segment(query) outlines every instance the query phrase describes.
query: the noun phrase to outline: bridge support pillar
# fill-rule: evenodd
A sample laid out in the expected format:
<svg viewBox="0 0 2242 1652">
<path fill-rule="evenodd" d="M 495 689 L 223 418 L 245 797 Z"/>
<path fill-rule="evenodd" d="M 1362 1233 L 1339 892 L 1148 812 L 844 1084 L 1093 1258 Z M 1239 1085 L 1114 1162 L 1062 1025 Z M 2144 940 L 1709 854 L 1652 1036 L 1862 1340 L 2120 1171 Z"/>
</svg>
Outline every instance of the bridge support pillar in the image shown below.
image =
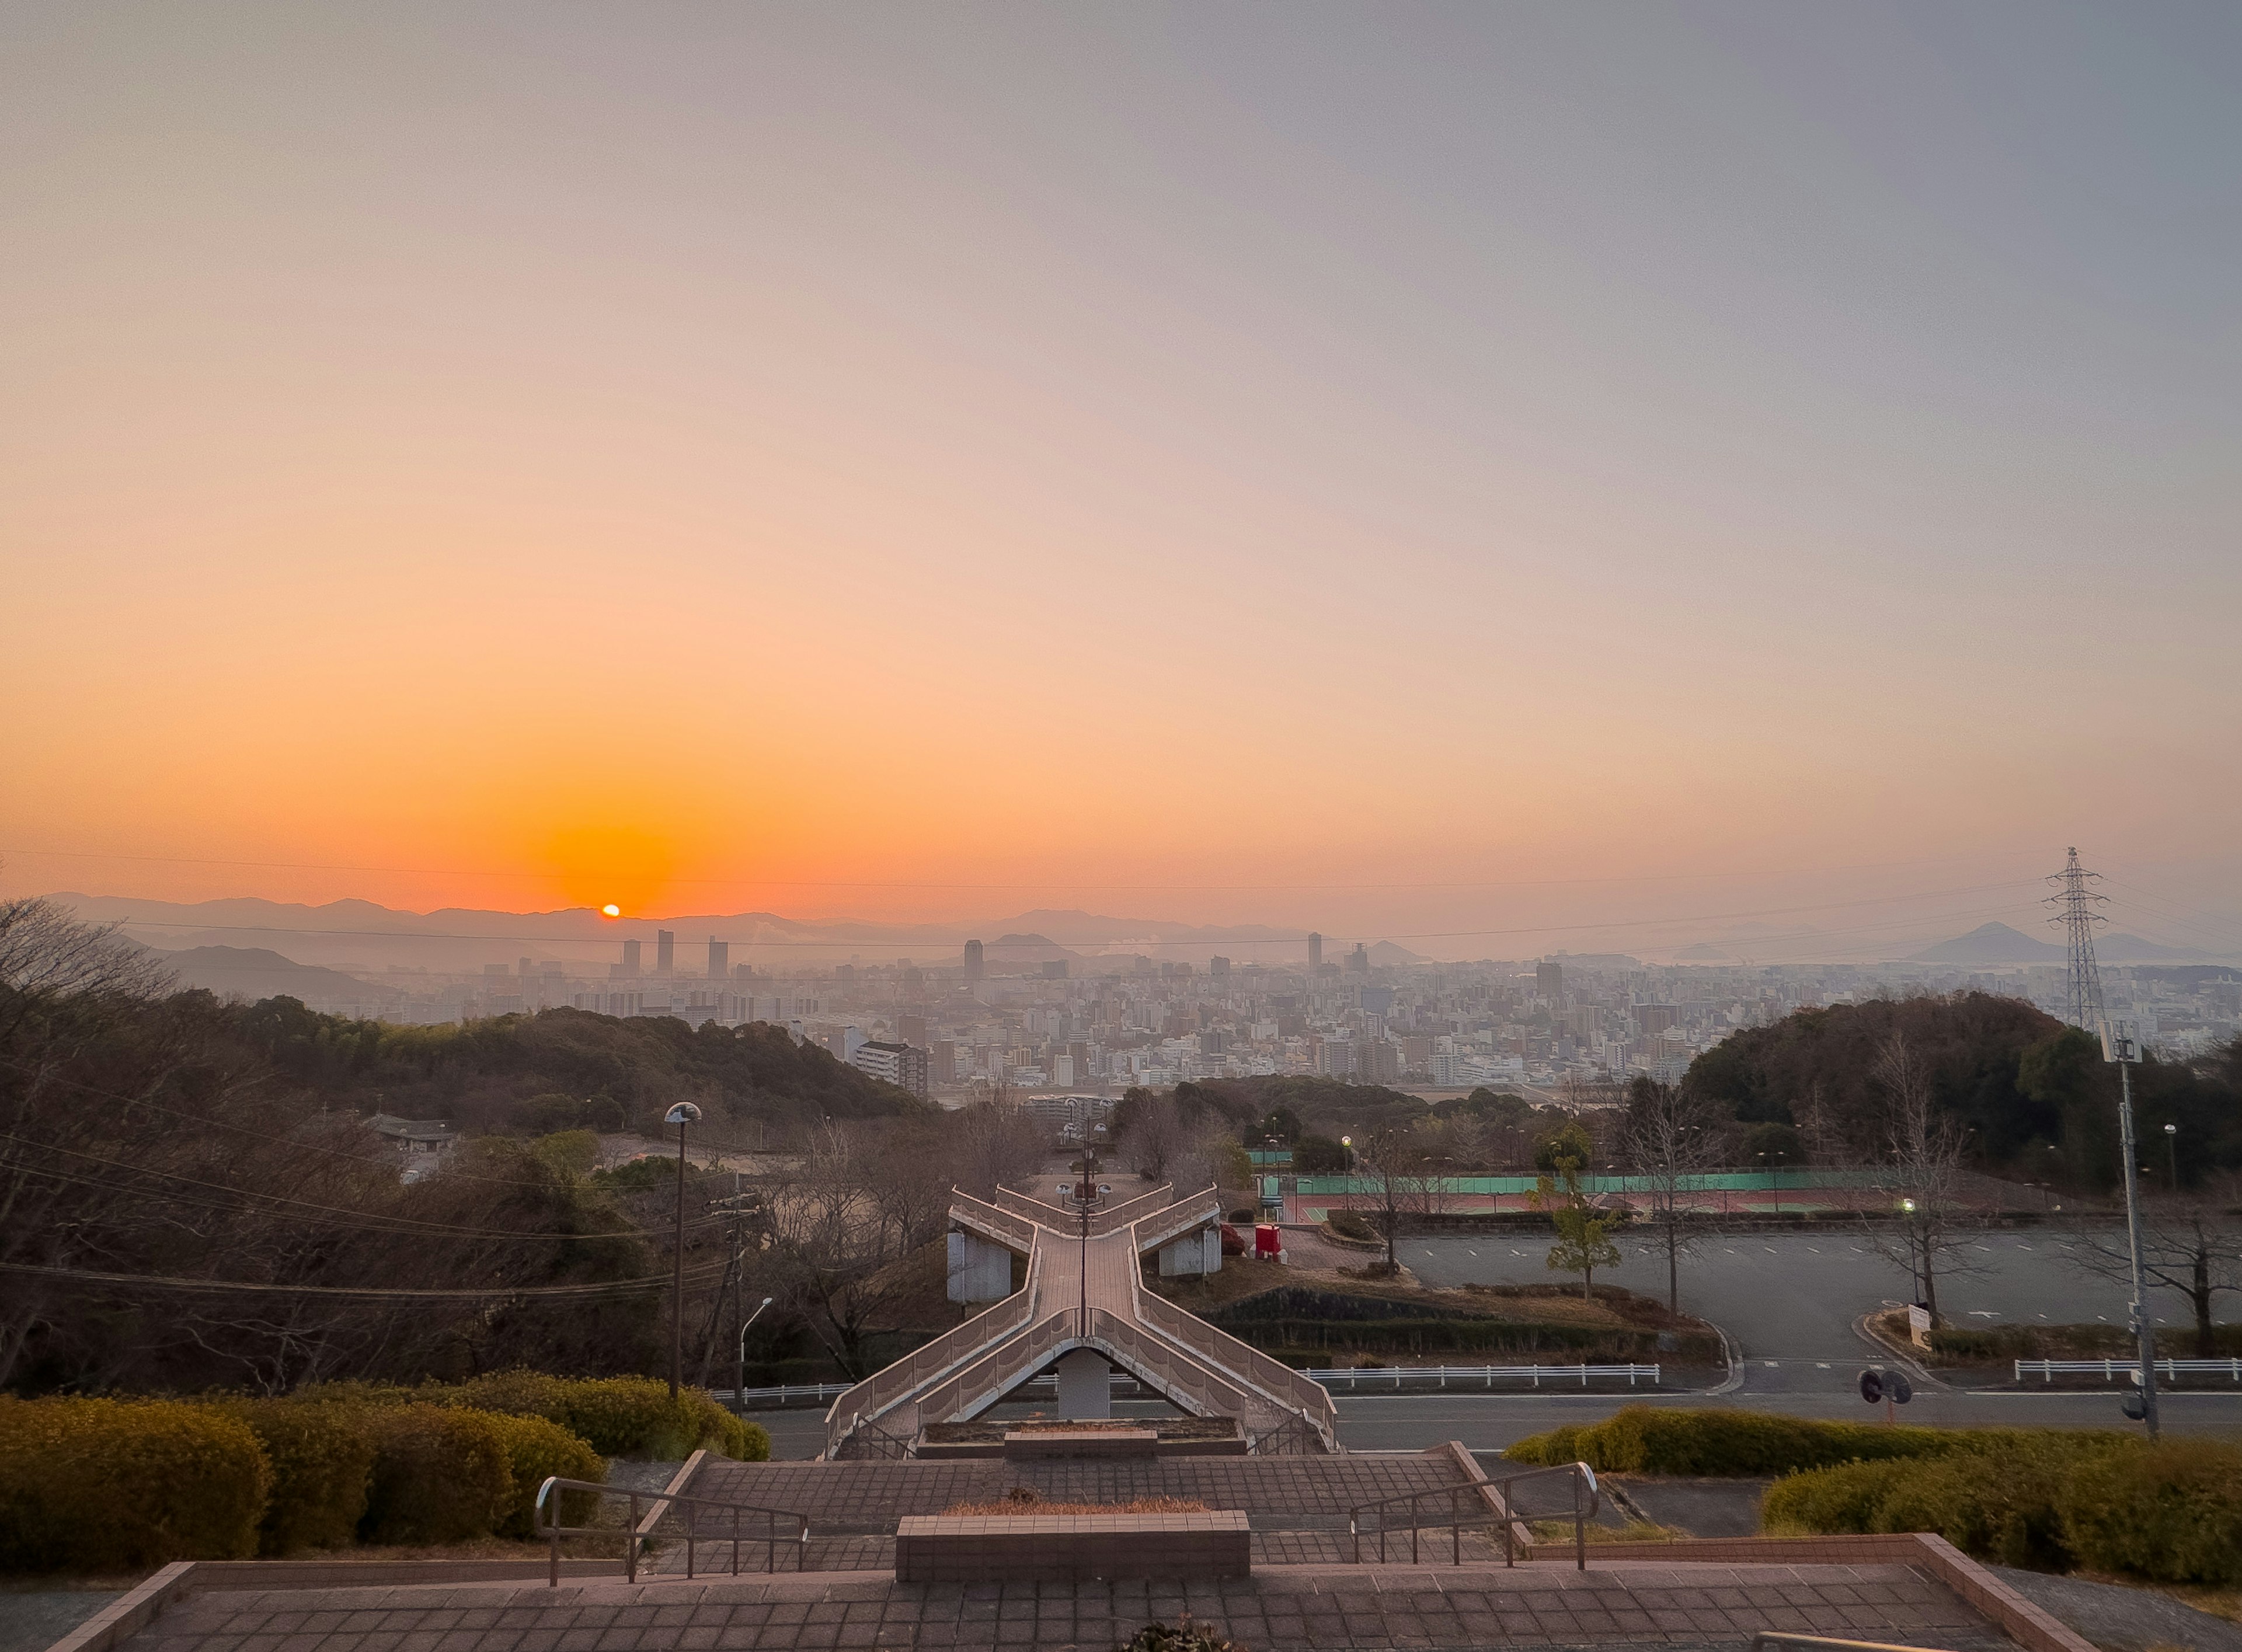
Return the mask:
<svg viewBox="0 0 2242 1652">
<path fill-rule="evenodd" d="M 1185 1235 L 1159 1248 L 1159 1274 L 1164 1278 L 1206 1274 L 1220 1272 L 1222 1259 L 1219 1228 L 1211 1226 L 1200 1232 Z"/>
<path fill-rule="evenodd" d="M 948 1234 L 948 1300 L 962 1303 L 994 1302 L 1012 1294 L 1011 1253 L 1002 1246 L 985 1240 L 973 1233 L 955 1229 Z"/>
<path fill-rule="evenodd" d="M 1111 1367 L 1105 1357 L 1092 1348 L 1077 1348 L 1062 1356 L 1056 1366 L 1058 1414 L 1064 1420 L 1106 1419 L 1111 1415 Z"/>
</svg>

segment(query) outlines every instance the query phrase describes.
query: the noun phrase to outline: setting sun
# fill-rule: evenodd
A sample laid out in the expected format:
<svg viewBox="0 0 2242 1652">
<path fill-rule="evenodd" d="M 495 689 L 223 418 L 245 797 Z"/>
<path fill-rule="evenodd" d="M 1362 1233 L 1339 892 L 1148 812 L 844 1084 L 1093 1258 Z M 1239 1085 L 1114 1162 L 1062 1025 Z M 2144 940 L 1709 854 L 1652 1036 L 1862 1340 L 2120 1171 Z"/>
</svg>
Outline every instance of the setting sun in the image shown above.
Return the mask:
<svg viewBox="0 0 2242 1652">
<path fill-rule="evenodd" d="M 611 918 L 619 917 L 621 914 L 620 905 L 611 903 L 602 906 L 601 910 L 603 915 Z"/>
</svg>

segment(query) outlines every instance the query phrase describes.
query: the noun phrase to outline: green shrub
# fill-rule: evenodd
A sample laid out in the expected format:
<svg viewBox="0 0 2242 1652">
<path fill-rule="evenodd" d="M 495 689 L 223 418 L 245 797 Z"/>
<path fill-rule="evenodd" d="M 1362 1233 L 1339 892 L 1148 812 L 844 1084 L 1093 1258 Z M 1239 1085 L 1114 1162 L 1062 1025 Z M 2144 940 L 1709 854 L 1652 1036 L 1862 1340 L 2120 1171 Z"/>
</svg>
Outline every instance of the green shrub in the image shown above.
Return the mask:
<svg viewBox="0 0 2242 1652">
<path fill-rule="evenodd" d="M 481 1378 L 440 1393 L 445 1403 L 514 1414 L 543 1416 L 583 1440 L 601 1454 L 676 1461 L 703 1447 L 739 1461 L 767 1461 L 769 1443 L 764 1430 L 735 1417 L 699 1389 L 686 1389 L 673 1401 L 664 1382 L 643 1377 L 566 1380 L 529 1371 L 513 1371 Z"/>
<path fill-rule="evenodd" d="M 513 1487 L 512 1502 L 497 1528 L 498 1535 L 527 1540 L 536 1535 L 535 1498 L 543 1481 L 551 1476 L 601 1483 L 606 1478 L 606 1462 L 588 1444 L 557 1425 L 539 1416 L 504 1414 L 479 1412 L 494 1431 L 507 1454 Z M 589 1492 L 561 1493 L 560 1523 L 570 1526 L 589 1525 L 599 1499 Z"/>
<path fill-rule="evenodd" d="M 359 1526 L 363 1541 L 388 1544 L 445 1544 L 487 1536 L 511 1513 L 515 1494 L 513 1469 L 498 1419 L 479 1411 L 428 1404 L 369 1407 L 362 1413 L 377 1448 L 366 1513 Z"/>
<path fill-rule="evenodd" d="M 246 1558 L 256 1552 L 259 1519 L 272 1485 L 272 1468 L 255 1435 L 242 1421 L 213 1409 L 179 1402 L 70 1398 L 0 1402 L 0 1571 L 136 1572 L 179 1560 Z"/>
<path fill-rule="evenodd" d="M 1601 1471 L 1741 1476 L 1781 1474 L 1847 1462 L 1942 1456 L 1958 1452 L 2026 1451 L 2051 1440 L 2099 1446 L 2119 1444 L 2131 1437 L 2118 1431 L 2011 1429 L 1953 1430 L 1809 1420 L 1726 1408 L 1682 1411 L 1630 1405 L 1598 1424 L 1530 1436 L 1507 1447 L 1505 1457 L 1526 1463 L 1557 1463 L 1579 1460 Z"/>
<path fill-rule="evenodd" d="M 217 1408 L 245 1423 L 256 1436 L 272 1467 L 272 1487 L 259 1528 L 258 1554 L 283 1556 L 305 1548 L 335 1548 L 352 1544 L 366 1510 L 375 1454 L 374 1438 L 361 1408 L 332 1404 L 305 1404 L 292 1400 L 238 1400 L 221 1402 Z"/>
<path fill-rule="evenodd" d="M 1762 1498 L 1761 1528 L 1769 1534 L 1810 1534 L 1864 1533 L 1878 1530 L 1877 1515 L 1896 1477 L 1912 1466 L 1903 1459 L 1845 1464 L 1795 1473 L 1777 1481 Z"/>
<path fill-rule="evenodd" d="M 1937 1457 L 1851 1463 L 1799 1473 L 1778 1481 L 1762 1499 L 1762 1526 L 1771 1533 L 1936 1533 L 1974 1557 L 2008 1565 L 2051 1570 L 2066 1569 L 2075 1560 L 2059 1511 L 2066 1483 L 2083 1466 L 2110 1454 L 2107 1446 L 2060 1436 L 2020 1447 L 2010 1443 Z"/>
<path fill-rule="evenodd" d="M 1380 1237 L 1373 1225 L 1350 1208 L 1330 1211 L 1326 1219 L 1328 1226 L 1340 1237 L 1364 1242 L 1378 1241 Z"/>
<path fill-rule="evenodd" d="M 2232 1586 L 2242 1582 L 2242 1447 L 2199 1440 L 2166 1440 L 2133 1451 L 2100 1455 L 2079 1466 L 2062 1490 L 2059 1512 L 2065 1537 L 2079 1564 L 2099 1569 L 2129 1572 L 2154 1581 Z"/>
</svg>

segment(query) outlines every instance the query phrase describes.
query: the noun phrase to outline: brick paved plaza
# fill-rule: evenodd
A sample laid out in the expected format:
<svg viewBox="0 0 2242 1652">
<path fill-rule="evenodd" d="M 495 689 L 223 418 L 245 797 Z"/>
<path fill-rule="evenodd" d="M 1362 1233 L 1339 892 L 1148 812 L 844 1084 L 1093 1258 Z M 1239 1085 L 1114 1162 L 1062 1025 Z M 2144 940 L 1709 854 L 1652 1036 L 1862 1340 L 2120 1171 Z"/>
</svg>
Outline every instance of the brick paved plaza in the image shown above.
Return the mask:
<svg viewBox="0 0 2242 1652">
<path fill-rule="evenodd" d="M 1966 1652 L 1993 1652 L 2011 1643 L 1940 1582 L 1905 1565 L 1771 1566 L 1617 1562 L 1581 1572 L 1547 1561 L 1525 1566 L 1273 1568 L 1218 1586 L 1158 1583 L 903 1585 L 884 1573 L 811 1573 L 736 1580 L 544 1586 L 504 1585 L 206 1594 L 189 1599 L 124 1644 L 132 1652 L 704 1652 L 716 1649 L 958 1648 L 1111 1649 L 1147 1622 L 1190 1613 L 1262 1652 L 1316 1648 L 1474 1648 L 1604 1646 L 1741 1647 L 1760 1628 L 1900 1641 Z"/>
</svg>

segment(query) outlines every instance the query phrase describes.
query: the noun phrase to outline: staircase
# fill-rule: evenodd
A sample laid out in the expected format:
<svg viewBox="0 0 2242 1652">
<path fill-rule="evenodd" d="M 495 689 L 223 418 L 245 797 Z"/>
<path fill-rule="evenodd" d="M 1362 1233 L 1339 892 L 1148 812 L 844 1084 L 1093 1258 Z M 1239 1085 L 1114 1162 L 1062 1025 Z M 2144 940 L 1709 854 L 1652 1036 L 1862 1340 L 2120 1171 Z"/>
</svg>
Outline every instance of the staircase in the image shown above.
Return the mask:
<svg viewBox="0 0 2242 1652">
<path fill-rule="evenodd" d="M 1324 1387 L 1143 1288 L 1139 1257 L 1220 1219 L 1219 1200 L 1214 1188 L 1177 1200 L 1166 1186 L 1092 1215 L 1086 1237 L 1079 1216 L 1004 1189 L 992 1203 L 953 1192 L 952 1223 L 1029 1259 L 1024 1288 L 851 1388 L 836 1400 L 826 1417 L 827 1459 L 903 1454 L 929 1424 L 971 1419 L 1077 1347 L 1093 1349 L 1190 1414 L 1236 1416 L 1255 1453 L 1338 1452 L 1335 1408 Z"/>
</svg>

